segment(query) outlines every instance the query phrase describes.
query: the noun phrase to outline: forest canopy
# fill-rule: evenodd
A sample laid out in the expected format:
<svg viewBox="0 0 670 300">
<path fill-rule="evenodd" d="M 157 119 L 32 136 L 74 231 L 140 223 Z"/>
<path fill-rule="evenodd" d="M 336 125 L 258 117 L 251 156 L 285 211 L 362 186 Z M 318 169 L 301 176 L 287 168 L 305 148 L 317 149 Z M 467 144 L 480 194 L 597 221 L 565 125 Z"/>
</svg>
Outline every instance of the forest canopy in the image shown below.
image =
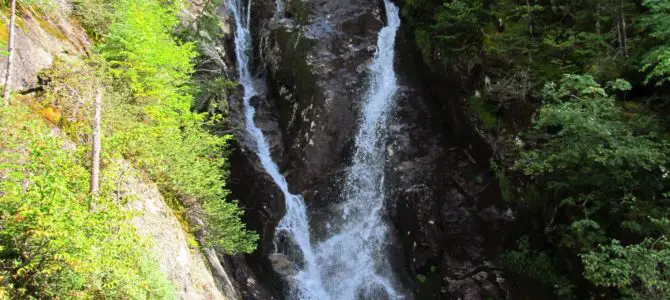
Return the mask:
<svg viewBox="0 0 670 300">
<path fill-rule="evenodd" d="M 447 73 L 464 78 L 476 78 L 480 82 L 462 88 L 470 93 L 470 110 L 491 140 L 500 147 L 491 162 L 509 205 L 530 209 L 532 227 L 500 258 L 508 270 L 542 284 L 560 299 L 668 299 L 670 295 L 668 220 L 670 209 L 669 137 L 670 71 L 670 2 L 663 0 L 516 1 L 506 0 L 411 0 L 404 6 L 403 15 L 409 23 L 424 60 L 436 74 Z"/>
</svg>

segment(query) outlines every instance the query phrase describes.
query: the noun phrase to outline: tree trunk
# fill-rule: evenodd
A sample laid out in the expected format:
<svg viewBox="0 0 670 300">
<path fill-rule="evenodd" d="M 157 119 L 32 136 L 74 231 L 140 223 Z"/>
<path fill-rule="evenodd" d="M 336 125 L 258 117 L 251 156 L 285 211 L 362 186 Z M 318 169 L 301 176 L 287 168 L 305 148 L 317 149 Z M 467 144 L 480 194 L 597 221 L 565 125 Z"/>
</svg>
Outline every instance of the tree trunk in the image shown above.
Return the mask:
<svg viewBox="0 0 670 300">
<path fill-rule="evenodd" d="M 16 0 L 11 0 L 10 17 L 9 27 L 8 48 L 8 57 L 5 78 L 5 84 L 3 93 L 4 103 L 5 107 L 9 105 L 11 89 L 12 74 L 13 70 L 12 69 L 14 53 L 15 27 L 15 20 Z"/>
<path fill-rule="evenodd" d="M 600 3 L 596 4 L 596 34 L 601 35 L 600 24 Z"/>
<path fill-rule="evenodd" d="M 619 22 L 617 22 L 617 30 L 619 46 L 619 53 L 623 56 L 624 56 L 623 45 L 623 41 L 621 31 L 621 23 Z"/>
<path fill-rule="evenodd" d="M 627 28 L 626 21 L 624 13 L 624 4 L 623 0 L 621 0 L 620 5 L 620 10 L 622 29 L 622 49 L 624 57 L 628 57 L 627 44 L 627 32 L 626 34 Z"/>
<path fill-rule="evenodd" d="M 100 157 L 101 147 L 101 113 L 102 91 L 100 88 L 97 88 L 94 104 L 94 112 L 92 142 L 92 155 L 91 176 L 90 191 L 93 196 L 98 196 L 99 182 Z"/>
</svg>

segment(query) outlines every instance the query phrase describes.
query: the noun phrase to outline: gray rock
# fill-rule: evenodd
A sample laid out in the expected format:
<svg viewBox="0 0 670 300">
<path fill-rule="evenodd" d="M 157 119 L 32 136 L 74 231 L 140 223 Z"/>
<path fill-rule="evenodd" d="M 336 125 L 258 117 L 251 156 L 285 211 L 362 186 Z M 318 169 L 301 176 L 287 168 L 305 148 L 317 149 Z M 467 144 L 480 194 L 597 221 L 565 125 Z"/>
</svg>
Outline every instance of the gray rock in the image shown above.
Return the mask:
<svg viewBox="0 0 670 300">
<path fill-rule="evenodd" d="M 38 71 L 50 67 L 56 57 L 63 59 L 75 59 L 89 49 L 90 41 L 82 28 L 71 22 L 69 14 L 69 1 L 59 0 L 51 2 L 54 7 L 47 15 L 35 14 L 29 12 L 17 18 L 23 18 L 15 30 L 15 39 L 14 74 L 11 84 L 13 91 L 20 91 L 36 87 Z M 0 59 L 0 78 L 5 78 L 7 56 L 2 55 Z M 8 23 L 7 16 L 3 15 L 4 23 Z"/>
<path fill-rule="evenodd" d="M 282 254 L 278 253 L 272 253 L 268 257 L 272 265 L 274 270 L 278 273 L 283 276 L 289 276 L 297 274 L 298 270 L 294 263 L 290 261 L 288 257 Z"/>
</svg>

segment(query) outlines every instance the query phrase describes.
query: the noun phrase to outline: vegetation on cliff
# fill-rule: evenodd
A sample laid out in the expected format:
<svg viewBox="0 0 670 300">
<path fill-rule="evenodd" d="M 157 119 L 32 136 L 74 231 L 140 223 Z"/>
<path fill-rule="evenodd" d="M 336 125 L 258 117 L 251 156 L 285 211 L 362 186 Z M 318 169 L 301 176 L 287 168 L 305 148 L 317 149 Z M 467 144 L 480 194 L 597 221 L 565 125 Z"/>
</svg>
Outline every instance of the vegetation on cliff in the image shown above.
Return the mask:
<svg viewBox="0 0 670 300">
<path fill-rule="evenodd" d="M 209 129 L 221 121 L 221 116 L 194 113 L 192 106 L 199 87 L 192 79 L 197 53 L 195 45 L 182 39 L 186 33 L 180 30 L 177 16 L 183 3 L 179 1 L 139 0 L 76 0 L 72 11 L 95 42 L 92 51 L 80 59 L 56 59 L 52 67 L 40 72 L 40 84 L 35 95 L 14 95 L 13 104 L 0 110 L 0 149 L 0 283 L 0 297 L 25 298 L 55 298 L 164 299 L 172 297 L 172 288 L 148 251 L 148 242 L 138 237 L 127 221 L 133 216 L 123 211 L 126 199 L 120 199 L 114 191 L 121 171 L 114 167 L 114 160 L 126 159 L 147 173 L 158 185 L 166 200 L 204 220 L 206 228 L 190 228 L 193 232 L 202 230 L 207 247 L 214 247 L 226 253 L 244 253 L 254 251 L 257 235 L 246 230 L 240 218 L 242 211 L 229 199 L 225 183 L 227 176 L 227 143 L 231 137 L 212 134 Z M 96 197 L 89 194 L 89 177 L 92 106 L 97 89 L 103 89 L 102 163 L 100 195 Z M 18 15 L 32 13 L 30 3 L 18 1 Z M 56 133 L 48 126 L 59 127 L 63 134 Z"/>
<path fill-rule="evenodd" d="M 668 271 L 670 244 L 666 238 L 669 231 L 670 192 L 668 128 L 668 112 L 670 68 L 670 2 L 662 0 L 521 1 L 501 0 L 462 1 L 458 0 L 407 0 L 402 12 L 414 32 L 414 38 L 429 66 L 438 74 L 456 74 L 462 78 L 476 78 L 478 83 L 462 87 L 470 93 L 471 109 L 492 141 L 506 140 L 503 151 L 497 151 L 493 163 L 510 203 L 530 208 L 533 224 L 519 244 L 519 248 L 508 251 L 501 257 L 511 271 L 532 278 L 552 289 L 560 299 L 587 298 L 667 299 L 670 295 L 670 278 Z"/>
</svg>

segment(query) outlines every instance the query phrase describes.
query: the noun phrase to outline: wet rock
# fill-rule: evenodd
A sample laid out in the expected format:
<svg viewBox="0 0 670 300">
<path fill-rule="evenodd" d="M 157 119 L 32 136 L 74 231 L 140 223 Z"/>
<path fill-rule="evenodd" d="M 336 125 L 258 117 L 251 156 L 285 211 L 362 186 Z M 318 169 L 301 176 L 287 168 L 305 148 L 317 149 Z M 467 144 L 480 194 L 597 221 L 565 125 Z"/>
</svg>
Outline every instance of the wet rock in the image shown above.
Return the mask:
<svg viewBox="0 0 670 300">
<path fill-rule="evenodd" d="M 284 212 L 284 202 L 282 193 L 258 163 L 257 158 L 252 151 L 237 144 L 231 156 L 231 176 L 228 182 L 229 187 L 245 212 L 243 218 L 249 229 L 253 230 L 260 235 L 259 243 L 256 251 L 251 254 L 232 258 L 231 265 L 235 273 L 235 278 L 240 286 L 243 299 L 278 299 L 282 289 L 280 276 L 275 273 L 271 263 L 268 259 L 267 255 L 274 252 L 274 236 L 275 228 Z"/>
<path fill-rule="evenodd" d="M 278 253 L 271 253 L 268 257 L 272 265 L 274 270 L 279 274 L 283 276 L 291 276 L 297 274 L 298 270 L 296 265 L 292 262 L 289 259 L 286 255 Z"/>
<path fill-rule="evenodd" d="M 507 210 L 502 207 L 500 195 L 495 178 L 488 168 L 488 148 L 477 148 L 472 145 L 479 145 L 473 138 L 458 106 L 459 89 L 454 85 L 435 82 L 441 89 L 436 89 L 430 74 L 413 42 L 412 30 L 403 26 L 399 31 L 396 49 L 396 69 L 401 85 L 395 117 L 390 125 L 388 174 L 387 178 L 393 199 L 397 201 L 392 218 L 402 240 L 409 278 L 436 273 L 441 275 L 441 284 L 414 284 L 416 295 L 443 295 L 435 298 L 462 299 L 507 299 L 506 287 L 498 268 L 492 263 L 505 240 L 503 234 L 513 220 Z"/>
<path fill-rule="evenodd" d="M 372 1 L 341 0 L 337 1 L 318 0 L 314 1 L 291 1 L 287 3 L 287 18 L 275 22 L 268 33 L 268 48 L 263 59 L 266 63 L 271 96 L 276 100 L 280 115 L 279 124 L 284 136 L 283 142 L 287 147 L 283 167 L 292 171 L 288 179 L 291 187 L 298 191 L 306 190 L 332 181 L 330 175 L 344 165 L 351 149 L 356 129 L 358 111 L 365 79 L 359 72 L 361 66 L 366 66 L 374 53 L 377 32 L 382 26 L 379 3 Z M 316 199 L 305 199 L 311 202 Z"/>
</svg>

